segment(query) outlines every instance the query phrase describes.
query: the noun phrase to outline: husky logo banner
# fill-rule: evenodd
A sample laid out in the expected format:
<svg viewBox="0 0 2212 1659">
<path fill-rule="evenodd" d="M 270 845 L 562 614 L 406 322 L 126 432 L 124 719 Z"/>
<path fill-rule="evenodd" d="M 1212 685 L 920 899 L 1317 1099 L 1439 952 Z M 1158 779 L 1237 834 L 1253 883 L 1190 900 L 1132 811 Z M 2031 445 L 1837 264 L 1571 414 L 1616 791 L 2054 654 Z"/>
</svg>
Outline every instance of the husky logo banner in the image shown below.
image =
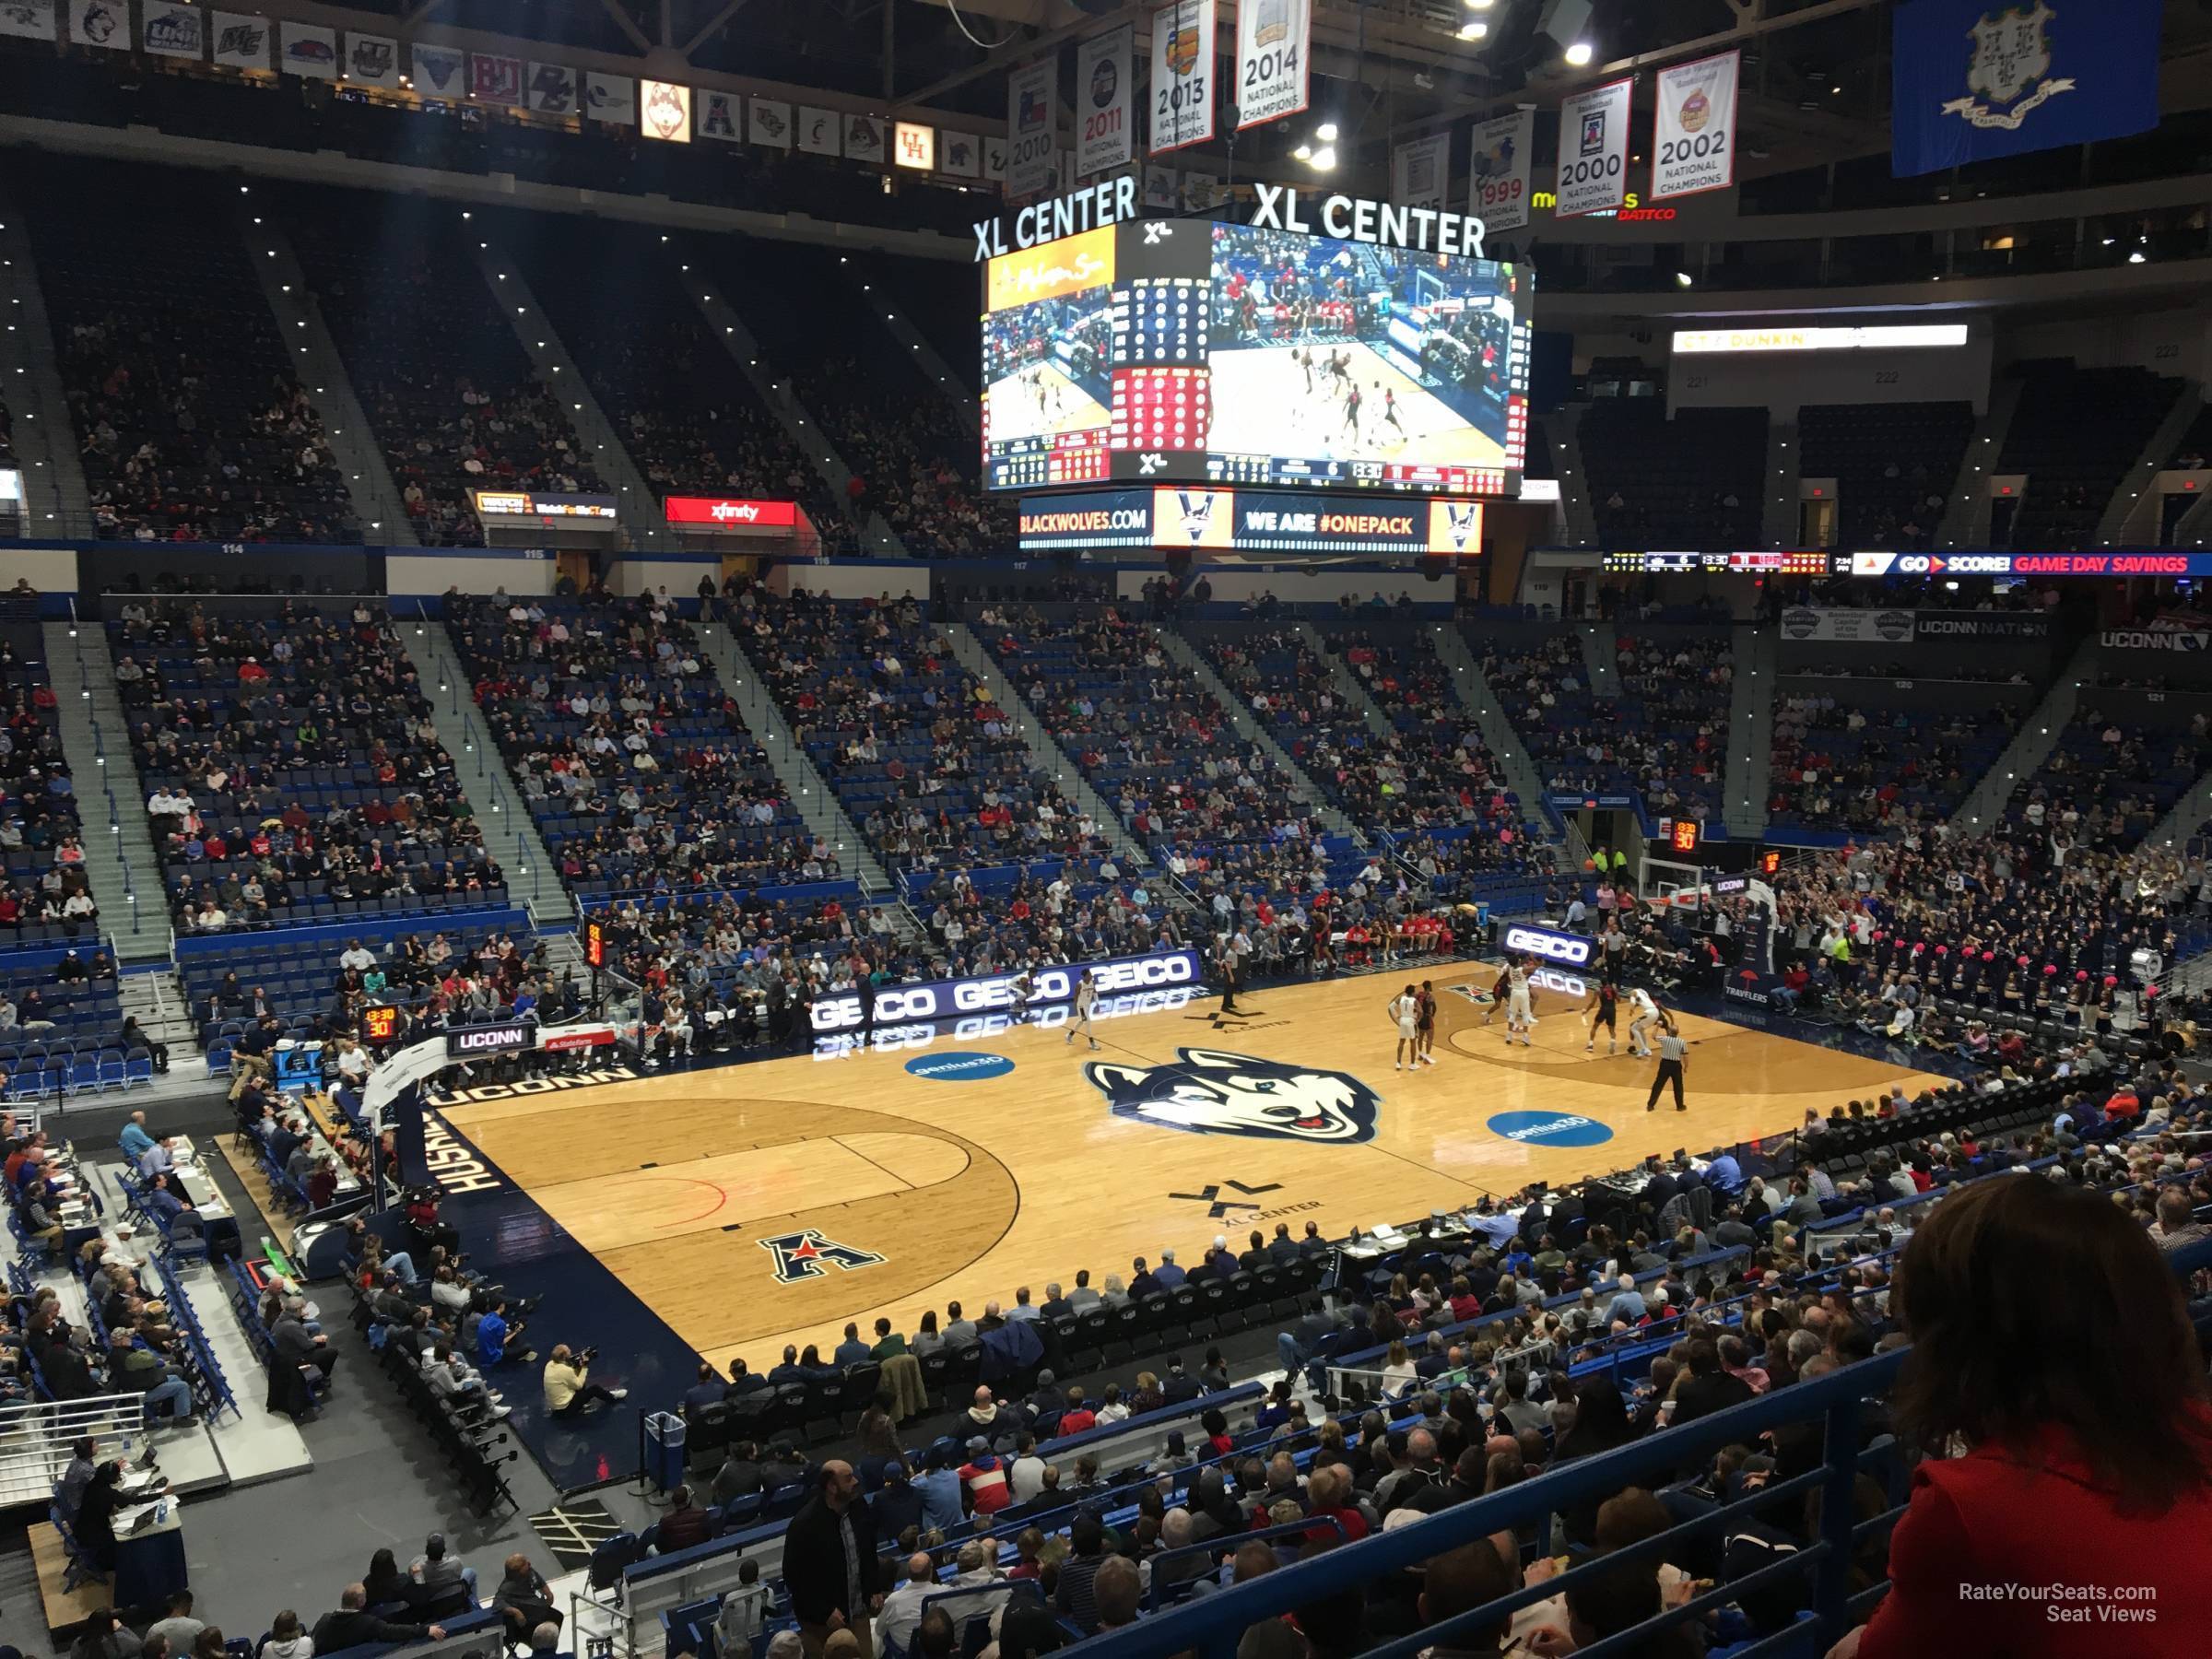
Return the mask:
<svg viewBox="0 0 2212 1659">
<path fill-rule="evenodd" d="M 1381 1097 L 1358 1079 L 1343 1072 L 1309 1068 L 1228 1052 L 1183 1047 L 1173 1064 L 1147 1067 L 1094 1061 L 1085 1065 L 1085 1077 L 1106 1096 L 1115 1115 L 1187 1132 L 1338 1144 L 1364 1143 L 1373 1138 Z"/>
<path fill-rule="evenodd" d="M 1912 0 L 1894 14 L 1892 172 L 1904 177 L 2002 157 L 2149 131 L 2157 125 L 2161 0 L 2033 0 L 2033 4 L 1991 6 L 1987 0 Z"/>
</svg>

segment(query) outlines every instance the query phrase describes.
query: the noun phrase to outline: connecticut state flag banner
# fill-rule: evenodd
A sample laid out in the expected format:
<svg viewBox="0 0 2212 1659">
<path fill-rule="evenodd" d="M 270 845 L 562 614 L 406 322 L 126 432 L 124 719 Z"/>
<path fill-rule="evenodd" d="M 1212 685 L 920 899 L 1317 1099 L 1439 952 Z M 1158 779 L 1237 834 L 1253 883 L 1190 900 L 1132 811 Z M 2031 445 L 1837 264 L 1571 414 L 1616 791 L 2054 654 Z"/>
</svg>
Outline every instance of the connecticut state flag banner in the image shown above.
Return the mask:
<svg viewBox="0 0 2212 1659">
<path fill-rule="evenodd" d="M 2147 131 L 2158 124 L 2158 79 L 2162 0 L 2030 0 L 2029 4 L 1999 5 L 1987 0 L 1909 0 L 1893 14 L 1893 173 L 1903 177 L 1983 160 Z"/>
</svg>

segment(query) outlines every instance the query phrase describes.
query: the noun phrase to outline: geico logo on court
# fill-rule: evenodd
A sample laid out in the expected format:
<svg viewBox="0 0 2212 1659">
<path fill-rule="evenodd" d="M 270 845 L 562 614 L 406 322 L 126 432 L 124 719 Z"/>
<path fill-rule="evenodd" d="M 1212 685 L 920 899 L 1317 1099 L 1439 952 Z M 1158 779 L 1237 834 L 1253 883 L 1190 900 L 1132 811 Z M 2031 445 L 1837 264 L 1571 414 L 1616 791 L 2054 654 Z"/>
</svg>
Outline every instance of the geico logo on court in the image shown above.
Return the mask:
<svg viewBox="0 0 2212 1659">
<path fill-rule="evenodd" d="M 1592 943 L 1589 939 L 1513 925 L 1506 930 L 1503 944 L 1507 951 L 1521 951 L 1576 966 L 1587 964 L 1592 952 Z"/>
<path fill-rule="evenodd" d="M 1547 968 L 1538 968 L 1528 976 L 1532 986 L 1575 996 L 1585 996 L 1589 994 L 1586 982 L 1578 977 Z"/>
</svg>

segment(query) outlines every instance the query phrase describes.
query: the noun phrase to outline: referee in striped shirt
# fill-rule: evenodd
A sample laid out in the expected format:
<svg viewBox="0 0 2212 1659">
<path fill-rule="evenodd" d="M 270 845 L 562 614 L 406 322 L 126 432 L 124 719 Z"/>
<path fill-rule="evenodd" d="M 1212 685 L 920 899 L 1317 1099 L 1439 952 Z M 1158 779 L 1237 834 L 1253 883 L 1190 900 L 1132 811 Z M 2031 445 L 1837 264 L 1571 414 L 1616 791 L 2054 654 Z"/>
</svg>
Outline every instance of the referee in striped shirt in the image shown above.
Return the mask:
<svg viewBox="0 0 2212 1659">
<path fill-rule="evenodd" d="M 1684 1072 L 1687 1046 L 1670 1015 L 1662 1015 L 1662 1032 L 1657 1039 L 1658 1065 L 1647 1102 L 1647 1111 L 1654 1111 L 1661 1095 L 1671 1083 L 1677 1111 L 1686 1111 L 1684 1097 Z"/>
</svg>

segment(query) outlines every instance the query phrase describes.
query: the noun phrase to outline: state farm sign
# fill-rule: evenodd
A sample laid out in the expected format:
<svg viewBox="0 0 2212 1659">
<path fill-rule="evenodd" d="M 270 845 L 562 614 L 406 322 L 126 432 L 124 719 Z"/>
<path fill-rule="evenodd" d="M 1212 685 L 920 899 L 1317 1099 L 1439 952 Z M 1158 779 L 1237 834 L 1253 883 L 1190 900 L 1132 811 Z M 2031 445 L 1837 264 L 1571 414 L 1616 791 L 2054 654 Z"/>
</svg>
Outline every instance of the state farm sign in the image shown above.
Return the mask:
<svg viewBox="0 0 2212 1659">
<path fill-rule="evenodd" d="M 697 525 L 737 531 L 792 529 L 798 524 L 798 510 L 795 502 L 743 499 L 672 496 L 665 500 L 665 520 L 671 524 Z"/>
</svg>

